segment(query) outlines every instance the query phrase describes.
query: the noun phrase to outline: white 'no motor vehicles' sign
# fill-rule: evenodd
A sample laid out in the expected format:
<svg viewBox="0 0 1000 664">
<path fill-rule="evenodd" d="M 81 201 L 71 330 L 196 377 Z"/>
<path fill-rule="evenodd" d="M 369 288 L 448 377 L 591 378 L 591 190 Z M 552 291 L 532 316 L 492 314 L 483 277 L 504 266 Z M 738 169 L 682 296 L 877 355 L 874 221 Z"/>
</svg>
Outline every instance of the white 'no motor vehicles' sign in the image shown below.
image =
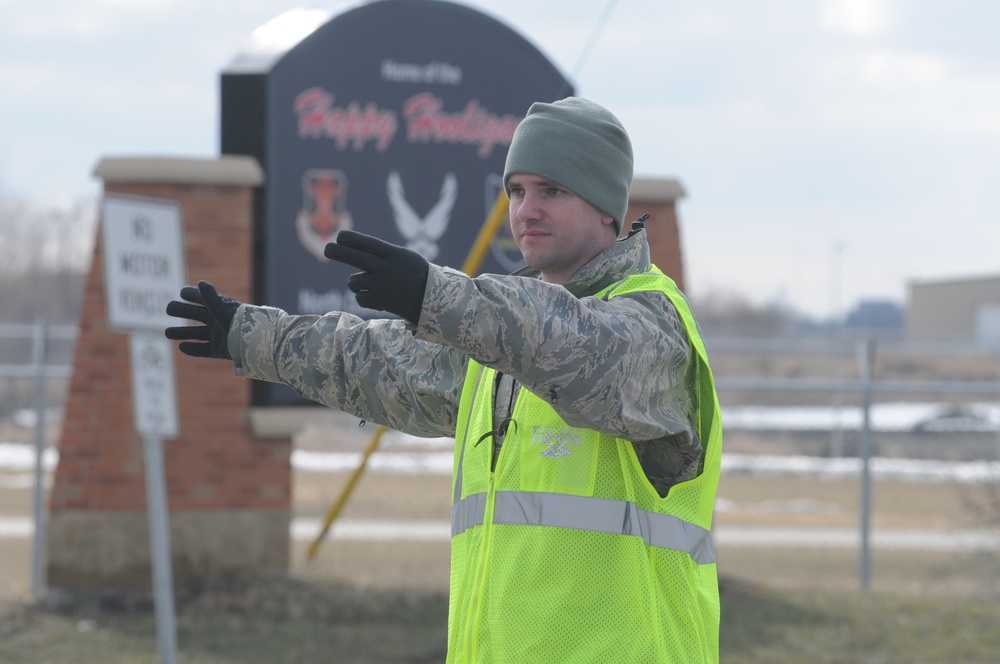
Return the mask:
<svg viewBox="0 0 1000 664">
<path fill-rule="evenodd" d="M 177 322 L 165 313 L 166 304 L 176 297 L 185 283 L 185 270 L 180 206 L 172 201 L 108 195 L 104 197 L 102 207 L 102 243 L 108 323 L 111 328 L 123 331 L 140 330 L 161 330 Z"/>
</svg>

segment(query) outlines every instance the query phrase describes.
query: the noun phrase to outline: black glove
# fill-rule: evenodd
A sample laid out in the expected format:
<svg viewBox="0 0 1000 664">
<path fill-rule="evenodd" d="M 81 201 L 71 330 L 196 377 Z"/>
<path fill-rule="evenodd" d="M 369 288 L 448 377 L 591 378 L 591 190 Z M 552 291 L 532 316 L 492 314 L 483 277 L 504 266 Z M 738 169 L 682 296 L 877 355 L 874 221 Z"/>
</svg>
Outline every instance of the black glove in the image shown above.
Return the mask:
<svg viewBox="0 0 1000 664">
<path fill-rule="evenodd" d="M 203 326 L 183 326 L 166 328 L 165 335 L 168 339 L 183 341 L 179 345 L 179 350 L 188 355 L 196 357 L 209 357 L 221 359 L 232 359 L 227 346 L 228 333 L 235 314 L 241 303 L 233 298 L 219 294 L 211 283 L 199 280 L 198 286 L 185 286 L 180 292 L 180 297 L 187 302 L 173 301 L 169 302 L 166 308 L 166 313 L 171 316 L 198 321 Z"/>
<path fill-rule="evenodd" d="M 362 233 L 344 230 L 338 233 L 335 241 L 326 245 L 324 252 L 327 258 L 364 270 L 349 276 L 347 283 L 348 288 L 355 293 L 358 304 L 366 308 L 393 313 L 415 324 L 419 321 L 429 267 L 428 261 L 415 252 Z"/>
</svg>

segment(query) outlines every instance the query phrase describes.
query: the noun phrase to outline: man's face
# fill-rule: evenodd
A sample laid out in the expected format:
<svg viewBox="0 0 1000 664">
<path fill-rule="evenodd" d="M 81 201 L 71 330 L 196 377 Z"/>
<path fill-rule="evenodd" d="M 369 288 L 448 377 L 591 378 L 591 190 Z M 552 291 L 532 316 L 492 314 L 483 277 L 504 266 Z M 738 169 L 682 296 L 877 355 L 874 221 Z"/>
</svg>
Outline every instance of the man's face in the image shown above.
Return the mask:
<svg viewBox="0 0 1000 664">
<path fill-rule="evenodd" d="M 526 174 L 512 174 L 507 181 L 510 194 L 510 225 L 515 240 L 527 264 L 540 272 L 543 280 L 550 283 L 564 284 L 585 264 L 598 254 L 616 242 L 614 218 L 601 212 L 583 199 L 558 184 L 537 176 Z"/>
</svg>

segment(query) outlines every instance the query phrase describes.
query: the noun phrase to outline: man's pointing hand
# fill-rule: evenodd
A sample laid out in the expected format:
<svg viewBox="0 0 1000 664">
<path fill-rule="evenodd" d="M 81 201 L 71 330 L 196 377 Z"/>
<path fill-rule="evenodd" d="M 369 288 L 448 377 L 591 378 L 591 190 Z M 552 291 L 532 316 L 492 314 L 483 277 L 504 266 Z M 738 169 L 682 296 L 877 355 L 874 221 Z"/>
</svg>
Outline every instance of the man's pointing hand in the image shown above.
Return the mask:
<svg viewBox="0 0 1000 664">
<path fill-rule="evenodd" d="M 410 250 L 361 233 L 346 230 L 338 233 L 336 241 L 326 245 L 324 252 L 327 258 L 363 270 L 348 277 L 347 286 L 355 295 L 359 305 L 366 308 L 393 313 L 414 324 L 419 320 L 429 268 L 429 262 L 418 254 Z"/>
</svg>

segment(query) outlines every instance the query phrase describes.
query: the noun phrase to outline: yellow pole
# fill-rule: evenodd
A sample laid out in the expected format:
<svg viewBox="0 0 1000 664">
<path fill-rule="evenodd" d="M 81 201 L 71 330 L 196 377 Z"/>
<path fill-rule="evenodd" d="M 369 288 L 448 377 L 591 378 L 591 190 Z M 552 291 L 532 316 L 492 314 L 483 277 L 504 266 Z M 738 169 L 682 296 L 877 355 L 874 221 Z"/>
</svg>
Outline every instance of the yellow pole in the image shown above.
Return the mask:
<svg viewBox="0 0 1000 664">
<path fill-rule="evenodd" d="M 310 545 L 307 554 L 307 561 L 312 561 L 316 554 L 320 545 L 345 505 L 355 486 L 362 476 L 369 458 L 376 450 L 382 436 L 388 431 L 387 427 L 380 425 L 365 450 L 360 464 L 356 467 L 338 498 L 328 511 L 324 519 L 322 529 Z"/>
<path fill-rule="evenodd" d="M 489 214 L 479 232 L 462 267 L 462 271 L 469 276 L 476 276 L 483 260 L 484 256 L 500 227 L 507 218 L 507 211 L 508 201 L 505 191 L 501 189 Z"/>
<path fill-rule="evenodd" d="M 353 472 L 340 495 L 327 512 L 320 532 L 310 545 L 307 552 L 307 562 L 311 562 L 318 551 L 319 547 L 342 510 L 364 472 L 368 460 L 378 447 L 381 437 L 388 431 L 387 427 L 380 425 L 365 450 L 360 464 Z M 462 271 L 471 276 L 476 276 L 490 244 L 507 216 L 507 197 L 505 191 L 501 189 L 491 210 L 475 240 L 463 265 Z"/>
</svg>

